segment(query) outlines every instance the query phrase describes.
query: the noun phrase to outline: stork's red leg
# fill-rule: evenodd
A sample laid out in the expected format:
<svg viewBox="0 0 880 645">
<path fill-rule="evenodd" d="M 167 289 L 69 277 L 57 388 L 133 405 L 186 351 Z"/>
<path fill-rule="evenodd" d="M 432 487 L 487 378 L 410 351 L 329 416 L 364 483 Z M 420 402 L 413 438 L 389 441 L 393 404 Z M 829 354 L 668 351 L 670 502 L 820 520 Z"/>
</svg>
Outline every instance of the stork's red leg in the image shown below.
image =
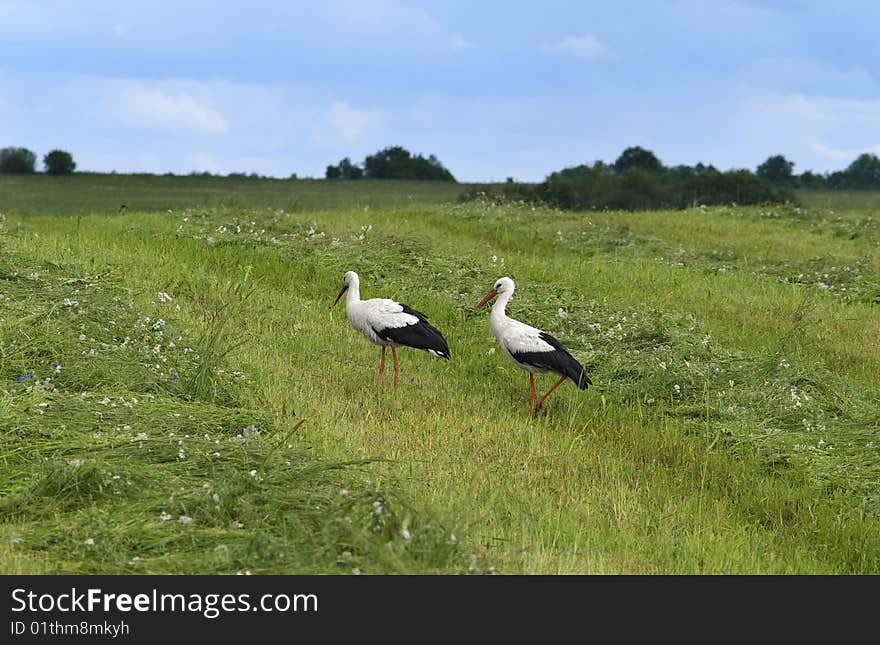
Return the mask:
<svg viewBox="0 0 880 645">
<path fill-rule="evenodd" d="M 395 389 L 398 384 L 398 361 L 396 353 L 396 348 L 392 346 L 393 363 L 394 373 L 394 378 L 393 382 Z"/>
<path fill-rule="evenodd" d="M 534 407 L 535 407 L 536 388 L 535 387 L 534 374 L 531 372 L 529 372 L 530 384 L 530 416 L 533 416 L 535 411 Z"/>
<path fill-rule="evenodd" d="M 546 399 L 558 386 L 564 382 L 567 378 L 566 376 L 562 376 L 543 396 L 541 396 L 537 403 L 536 410 L 540 410 L 543 404 Z"/>
<path fill-rule="evenodd" d="M 376 385 L 379 385 L 385 368 L 385 356 L 386 348 L 383 346 L 381 349 L 381 356 L 378 373 L 376 381 Z"/>
</svg>

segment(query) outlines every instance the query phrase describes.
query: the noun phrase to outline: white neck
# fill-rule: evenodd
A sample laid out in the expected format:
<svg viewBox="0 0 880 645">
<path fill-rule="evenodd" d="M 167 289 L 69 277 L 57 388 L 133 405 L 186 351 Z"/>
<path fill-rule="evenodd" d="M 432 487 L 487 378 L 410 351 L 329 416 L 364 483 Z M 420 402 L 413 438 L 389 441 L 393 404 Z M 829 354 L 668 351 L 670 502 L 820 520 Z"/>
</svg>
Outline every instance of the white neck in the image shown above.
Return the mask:
<svg viewBox="0 0 880 645">
<path fill-rule="evenodd" d="M 358 277 L 351 280 L 346 296 L 346 305 L 354 303 L 360 302 L 359 281 Z"/>
<path fill-rule="evenodd" d="M 490 318 L 495 319 L 502 320 L 507 318 L 506 311 L 506 307 L 513 295 L 512 291 L 505 292 L 498 295 L 492 307 Z"/>
</svg>

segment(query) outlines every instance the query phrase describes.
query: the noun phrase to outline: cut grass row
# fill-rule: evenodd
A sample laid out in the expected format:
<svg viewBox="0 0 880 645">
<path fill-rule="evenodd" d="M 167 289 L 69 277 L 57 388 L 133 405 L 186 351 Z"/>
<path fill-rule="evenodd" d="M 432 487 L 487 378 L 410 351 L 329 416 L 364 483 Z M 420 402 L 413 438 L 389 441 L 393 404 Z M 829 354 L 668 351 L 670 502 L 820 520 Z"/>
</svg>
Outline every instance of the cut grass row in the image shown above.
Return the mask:
<svg viewBox="0 0 880 645">
<path fill-rule="evenodd" d="M 873 299 L 878 270 L 877 231 L 868 212 L 852 211 L 842 218 L 786 211 L 769 215 L 759 209 L 712 209 L 706 212 L 577 215 L 530 208 L 473 204 L 390 211 L 341 211 L 301 215 L 249 209 L 200 209 L 174 214 L 130 214 L 123 218 L 16 218 L 8 223 L 8 247 L 36 258 L 61 257 L 97 274 L 120 275 L 143 309 L 158 290 L 173 293 L 180 325 L 196 334 L 209 328 L 210 295 L 228 293 L 237 282 L 257 287 L 228 328 L 231 339 L 248 341 L 226 359 L 247 376 L 233 388 L 236 406 L 268 415 L 281 429 L 306 419 L 289 444 L 331 463 L 378 458 L 386 461 L 371 475 L 373 484 L 396 490 L 426 517 L 455 518 L 443 524 L 470 538 L 471 554 L 505 572 L 676 573 L 876 573 L 880 568 L 877 505 L 880 352 L 876 343 L 880 328 Z M 471 310 L 477 299 L 502 273 L 512 275 L 520 285 L 511 313 L 554 332 L 586 363 L 596 386 L 584 393 L 562 387 L 536 422 L 527 419 L 527 381 L 494 347 L 484 315 Z M 341 310 L 327 310 L 347 268 L 361 272 L 364 295 L 395 297 L 425 311 L 449 339 L 454 359 L 448 364 L 414 352 L 402 353 L 401 388 L 372 388 L 377 353 L 349 328 Z M 833 266 L 859 266 L 826 288 L 797 276 L 809 262 L 822 277 Z M 454 571 L 471 557 L 425 559 L 436 569 Z M 262 561 L 262 570 L 289 571 L 297 566 L 276 555 Z M 281 490 L 266 496 L 266 509 L 285 506 Z"/>
</svg>

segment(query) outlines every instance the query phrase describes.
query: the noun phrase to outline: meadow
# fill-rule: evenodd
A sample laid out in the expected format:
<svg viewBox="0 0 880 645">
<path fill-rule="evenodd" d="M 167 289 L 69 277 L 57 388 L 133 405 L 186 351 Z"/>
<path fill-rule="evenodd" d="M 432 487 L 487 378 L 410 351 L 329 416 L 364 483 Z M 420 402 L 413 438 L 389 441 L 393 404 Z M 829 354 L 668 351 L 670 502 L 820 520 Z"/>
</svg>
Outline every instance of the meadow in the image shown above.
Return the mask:
<svg viewBox="0 0 880 645">
<path fill-rule="evenodd" d="M 437 204 L 456 200 L 459 194 L 476 186 L 442 181 L 360 180 L 353 185 L 325 180 L 206 176 L 200 175 L 178 176 L 173 175 L 82 173 L 69 176 L 51 176 L 41 173 L 30 175 L 0 175 L 0 202 L 4 211 L 22 214 L 116 214 L 122 212 L 163 211 L 196 207 L 211 208 L 263 208 L 282 209 L 289 212 L 306 212 L 336 210 L 351 208 L 402 208 L 414 205 Z"/>
<path fill-rule="evenodd" d="M 876 194 L 808 194 L 800 206 L 694 208 L 682 211 L 578 213 L 491 201 L 460 203 L 436 186 L 279 181 L 259 195 L 225 185 L 218 194 L 162 184 L 101 192 L 62 182 L 28 188 L 4 178 L 0 184 L 0 568 L 5 573 L 149 573 L 880 574 L 880 201 Z M 552 332 L 583 362 L 595 385 L 583 392 L 565 383 L 535 419 L 528 416 L 528 377 L 507 360 L 491 336 L 486 312 L 473 307 L 502 274 L 518 281 L 509 314 Z M 330 307 L 348 269 L 360 272 L 362 297 L 394 297 L 424 312 L 448 339 L 453 359 L 447 362 L 413 350 L 400 350 L 400 387 L 374 385 L 379 352 L 348 325 L 342 304 Z M 308 199 L 294 187 L 306 183 L 315 191 Z"/>
</svg>

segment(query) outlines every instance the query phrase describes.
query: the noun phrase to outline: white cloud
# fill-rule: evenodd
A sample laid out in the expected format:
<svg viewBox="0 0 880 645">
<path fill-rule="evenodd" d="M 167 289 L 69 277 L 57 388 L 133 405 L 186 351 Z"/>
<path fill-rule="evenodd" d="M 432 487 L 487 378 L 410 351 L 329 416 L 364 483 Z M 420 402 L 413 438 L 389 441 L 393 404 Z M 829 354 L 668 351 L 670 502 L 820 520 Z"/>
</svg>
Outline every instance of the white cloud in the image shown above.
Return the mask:
<svg viewBox="0 0 880 645">
<path fill-rule="evenodd" d="M 548 54 L 569 56 L 586 60 L 600 60 L 610 58 L 610 52 L 608 46 L 603 42 L 591 35 L 585 35 L 583 36 L 570 36 L 556 42 L 544 44 L 542 50 Z"/>
<path fill-rule="evenodd" d="M 115 92 L 109 102 L 108 109 L 113 112 L 116 119 L 131 126 L 210 134 L 222 134 L 228 132 L 228 125 L 225 117 L 204 101 L 197 100 L 190 91 L 179 89 L 168 89 L 149 85 L 145 83 L 128 81 L 113 82 Z"/>
<path fill-rule="evenodd" d="M 845 99 L 821 97 L 810 97 L 797 93 L 785 94 L 775 93 L 753 99 L 750 106 L 753 111 L 790 119 L 800 124 L 855 127 L 859 125 L 866 127 L 880 127 L 880 100 Z"/>
<path fill-rule="evenodd" d="M 381 124 L 385 118 L 385 114 L 382 110 L 374 109 L 360 109 L 354 108 L 341 101 L 333 101 L 330 106 L 327 117 L 328 124 L 332 131 L 347 142 L 352 142 L 362 137 L 365 133 Z"/>
</svg>

